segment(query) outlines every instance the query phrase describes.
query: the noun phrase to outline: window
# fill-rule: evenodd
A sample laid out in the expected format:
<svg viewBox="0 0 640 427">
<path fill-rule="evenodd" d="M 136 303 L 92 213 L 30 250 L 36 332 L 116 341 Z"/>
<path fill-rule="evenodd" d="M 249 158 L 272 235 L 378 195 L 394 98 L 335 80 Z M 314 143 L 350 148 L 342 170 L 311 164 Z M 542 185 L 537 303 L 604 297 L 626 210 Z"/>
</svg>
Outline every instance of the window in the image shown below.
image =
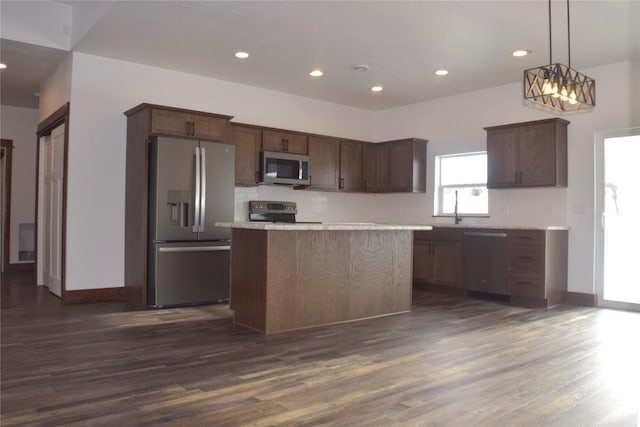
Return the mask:
<svg viewBox="0 0 640 427">
<path fill-rule="evenodd" d="M 461 154 L 436 156 L 436 187 L 434 215 L 445 215 L 454 214 L 457 191 L 458 213 L 468 215 L 488 215 L 488 191 L 486 186 L 487 174 L 487 156 L 486 152 L 462 153 Z"/>
</svg>

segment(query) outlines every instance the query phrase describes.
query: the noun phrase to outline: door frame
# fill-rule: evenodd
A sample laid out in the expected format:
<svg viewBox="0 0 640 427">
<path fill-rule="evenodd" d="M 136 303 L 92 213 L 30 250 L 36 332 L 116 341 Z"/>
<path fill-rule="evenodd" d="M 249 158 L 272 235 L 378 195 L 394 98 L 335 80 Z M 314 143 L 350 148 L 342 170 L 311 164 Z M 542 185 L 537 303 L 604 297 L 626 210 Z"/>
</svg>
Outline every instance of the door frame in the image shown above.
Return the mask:
<svg viewBox="0 0 640 427">
<path fill-rule="evenodd" d="M 61 248 L 61 300 L 64 304 L 66 300 L 66 256 L 67 224 L 67 200 L 68 178 L 68 149 L 70 114 L 70 103 L 67 102 L 38 124 L 37 131 L 36 187 L 35 202 L 35 232 L 36 240 L 34 261 L 36 267 L 34 270 L 34 281 L 37 286 L 38 271 L 39 273 L 38 262 L 39 258 L 38 247 L 38 240 L 40 231 L 38 225 L 40 220 L 39 215 L 39 197 L 40 187 L 39 185 L 41 143 L 44 136 L 50 135 L 53 130 L 61 124 L 65 124 L 64 140 L 63 145 L 63 177 L 62 200 Z"/>
<path fill-rule="evenodd" d="M 605 151 L 604 147 L 605 139 L 638 135 L 640 135 L 640 126 L 631 128 L 605 131 L 595 133 L 594 156 L 594 187 L 595 191 L 594 230 L 595 243 L 594 248 L 594 265 L 595 289 L 597 297 L 596 302 L 598 307 L 629 310 L 640 311 L 640 304 L 605 300 L 604 297 L 604 252 L 605 248 L 604 217 L 604 197 L 605 193 L 604 178 L 604 161 Z"/>
<path fill-rule="evenodd" d="M 2 272 L 7 273 L 10 268 L 10 232 L 11 210 L 11 198 L 12 176 L 12 159 L 13 141 L 9 139 L 1 139 L 0 144 L 2 148 L 5 148 L 5 167 L 2 171 L 4 175 L 3 179 L 4 193 L 3 191 L 4 200 L 2 204 L 2 207 L 4 211 L 2 216 L 3 220 L 2 241 L 2 260 L 0 260 L 2 264 Z"/>
</svg>

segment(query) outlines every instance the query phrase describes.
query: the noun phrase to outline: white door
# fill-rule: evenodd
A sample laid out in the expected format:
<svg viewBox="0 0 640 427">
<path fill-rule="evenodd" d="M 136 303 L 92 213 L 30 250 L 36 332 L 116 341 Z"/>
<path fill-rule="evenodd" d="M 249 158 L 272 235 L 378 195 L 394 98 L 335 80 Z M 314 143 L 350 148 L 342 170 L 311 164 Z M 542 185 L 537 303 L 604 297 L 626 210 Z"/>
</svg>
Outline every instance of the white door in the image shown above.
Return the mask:
<svg viewBox="0 0 640 427">
<path fill-rule="evenodd" d="M 62 242 L 62 216 L 64 165 L 64 143 L 65 125 L 63 124 L 52 130 L 51 137 L 45 140 L 44 159 L 44 249 L 43 257 L 44 283 L 54 295 L 61 296 L 62 290 L 61 284 L 62 268 L 61 246 Z"/>
<path fill-rule="evenodd" d="M 598 135 L 596 149 L 596 204 L 599 217 L 596 226 L 596 262 L 598 305 L 605 307 L 640 310 L 640 277 L 637 273 L 638 251 L 637 246 L 640 241 L 640 228 L 637 223 L 640 216 L 640 169 L 637 162 L 640 157 L 640 128 L 621 131 L 609 132 Z"/>
</svg>

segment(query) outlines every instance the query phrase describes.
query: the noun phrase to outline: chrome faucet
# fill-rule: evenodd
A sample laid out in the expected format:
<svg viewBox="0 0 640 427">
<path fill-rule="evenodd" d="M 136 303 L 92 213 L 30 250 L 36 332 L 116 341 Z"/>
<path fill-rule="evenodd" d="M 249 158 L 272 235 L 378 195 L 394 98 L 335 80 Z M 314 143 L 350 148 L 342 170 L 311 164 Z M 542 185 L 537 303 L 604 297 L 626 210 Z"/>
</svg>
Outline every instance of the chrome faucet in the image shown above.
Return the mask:
<svg viewBox="0 0 640 427">
<path fill-rule="evenodd" d="M 455 220 L 455 224 L 460 224 L 458 223 L 462 222 L 462 217 L 459 215 L 458 210 L 458 190 L 455 190 L 455 205 L 454 210 Z"/>
</svg>

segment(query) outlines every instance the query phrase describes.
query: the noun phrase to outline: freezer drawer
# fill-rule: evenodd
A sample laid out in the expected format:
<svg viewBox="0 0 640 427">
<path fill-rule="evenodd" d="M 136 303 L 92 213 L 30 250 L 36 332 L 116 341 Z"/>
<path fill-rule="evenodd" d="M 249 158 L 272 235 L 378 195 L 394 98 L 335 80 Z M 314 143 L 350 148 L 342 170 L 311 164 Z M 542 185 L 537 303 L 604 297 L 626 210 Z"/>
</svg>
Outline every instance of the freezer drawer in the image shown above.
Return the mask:
<svg viewBox="0 0 640 427">
<path fill-rule="evenodd" d="M 148 304 L 153 307 L 177 306 L 225 301 L 229 299 L 230 273 L 230 248 L 229 243 L 211 242 L 190 242 L 186 243 L 156 243 L 152 263 L 150 267 L 149 296 Z"/>
</svg>

